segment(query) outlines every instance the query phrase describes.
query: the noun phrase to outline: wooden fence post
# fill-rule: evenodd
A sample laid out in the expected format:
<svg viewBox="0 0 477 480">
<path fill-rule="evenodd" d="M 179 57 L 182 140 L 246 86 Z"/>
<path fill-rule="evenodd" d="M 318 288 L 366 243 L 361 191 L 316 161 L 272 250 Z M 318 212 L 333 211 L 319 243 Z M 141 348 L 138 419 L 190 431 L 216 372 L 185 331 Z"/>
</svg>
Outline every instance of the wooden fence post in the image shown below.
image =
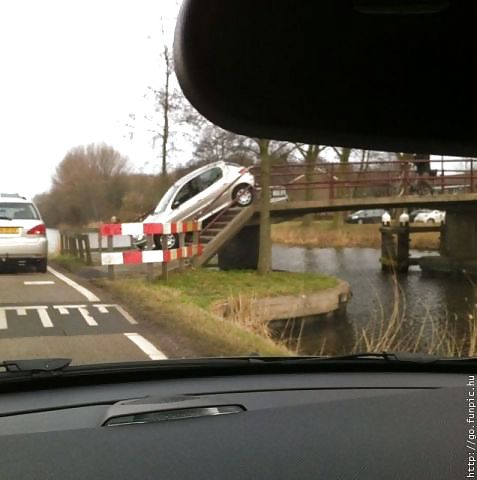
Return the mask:
<svg viewBox="0 0 477 480">
<path fill-rule="evenodd" d="M 148 281 L 152 281 L 154 278 L 154 264 L 152 263 L 147 263 L 146 266 L 146 277 Z M 151 251 L 154 247 L 154 235 L 150 234 L 146 236 L 147 240 L 147 249 Z"/>
<path fill-rule="evenodd" d="M 115 278 L 115 276 L 114 265 L 108 265 L 108 279 L 110 280 L 114 280 Z M 113 250 L 113 237 L 110 235 L 108 235 L 107 240 L 107 246 L 108 252 L 112 252 Z"/>
<path fill-rule="evenodd" d="M 86 260 L 85 259 L 85 254 L 83 245 L 83 235 L 79 234 L 76 235 L 76 236 L 78 247 L 79 259 L 82 261 Z"/>
<path fill-rule="evenodd" d="M 168 266 L 168 262 L 163 261 L 162 264 L 162 277 L 164 281 L 168 281 L 168 275 L 169 271 Z M 165 256 L 169 249 L 168 250 L 167 239 L 167 235 L 161 235 L 161 243 L 164 256 Z"/>
<path fill-rule="evenodd" d="M 102 239 L 101 226 L 98 231 L 98 246 L 99 256 L 101 260 L 102 248 Z"/>
<path fill-rule="evenodd" d="M 185 245 L 185 233 L 180 233 L 179 236 L 179 249 L 182 249 Z M 185 260 L 181 257 L 179 260 L 179 270 L 182 271 L 184 270 L 185 266 Z"/>
<path fill-rule="evenodd" d="M 329 199 L 332 200 L 333 200 L 335 195 L 334 194 L 334 163 L 331 163 L 330 172 L 330 182 Z"/>
<path fill-rule="evenodd" d="M 85 247 L 86 257 L 86 264 L 88 265 L 92 265 L 92 260 L 90 242 L 89 233 L 86 233 L 84 236 Z"/>
<path fill-rule="evenodd" d="M 473 159 L 471 159 L 470 162 L 470 190 L 472 194 L 474 191 L 474 181 L 473 176 L 474 178 L 473 171 Z"/>
</svg>

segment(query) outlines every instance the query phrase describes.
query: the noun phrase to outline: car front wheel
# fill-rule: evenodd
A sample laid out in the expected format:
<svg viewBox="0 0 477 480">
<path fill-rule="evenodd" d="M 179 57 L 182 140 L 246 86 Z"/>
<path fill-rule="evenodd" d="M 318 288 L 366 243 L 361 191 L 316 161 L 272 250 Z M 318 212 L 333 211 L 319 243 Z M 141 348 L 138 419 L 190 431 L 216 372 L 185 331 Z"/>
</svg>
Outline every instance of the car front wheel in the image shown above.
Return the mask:
<svg viewBox="0 0 477 480">
<path fill-rule="evenodd" d="M 239 185 L 233 190 L 232 197 L 236 202 L 239 206 L 244 207 L 249 205 L 253 202 L 254 196 L 252 185 L 244 184 Z"/>
<path fill-rule="evenodd" d="M 177 248 L 177 247 L 179 243 L 178 235 L 174 234 L 169 234 L 167 235 L 166 236 L 167 246 L 168 250 Z M 154 238 L 155 249 L 158 250 L 162 250 L 161 235 L 155 235 Z"/>
</svg>

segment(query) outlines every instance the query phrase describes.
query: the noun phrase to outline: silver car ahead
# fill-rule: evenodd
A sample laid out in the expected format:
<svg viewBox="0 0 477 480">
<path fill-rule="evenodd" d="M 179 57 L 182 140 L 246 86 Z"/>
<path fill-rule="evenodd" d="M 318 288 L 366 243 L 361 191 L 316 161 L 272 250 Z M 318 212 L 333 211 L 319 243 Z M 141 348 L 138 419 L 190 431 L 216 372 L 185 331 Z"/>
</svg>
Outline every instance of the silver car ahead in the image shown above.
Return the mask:
<svg viewBox="0 0 477 480">
<path fill-rule="evenodd" d="M 37 271 L 44 273 L 47 269 L 47 246 L 46 229 L 38 210 L 32 202 L 16 194 L 0 194 L 0 265 L 13 264 L 20 266 L 32 264 L 36 267 Z"/>
</svg>

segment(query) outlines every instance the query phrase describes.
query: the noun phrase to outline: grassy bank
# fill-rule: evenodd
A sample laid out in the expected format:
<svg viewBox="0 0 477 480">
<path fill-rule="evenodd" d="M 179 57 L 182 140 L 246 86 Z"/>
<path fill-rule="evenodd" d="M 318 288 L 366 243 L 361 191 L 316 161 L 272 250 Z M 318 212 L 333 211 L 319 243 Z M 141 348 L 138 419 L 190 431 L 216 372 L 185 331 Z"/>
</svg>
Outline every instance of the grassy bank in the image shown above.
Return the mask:
<svg viewBox="0 0 477 480">
<path fill-rule="evenodd" d="M 165 333 L 176 339 L 190 343 L 196 356 L 224 356 L 247 355 L 254 352 L 264 355 L 291 355 L 290 351 L 278 345 L 268 338 L 263 337 L 240 326 L 223 320 L 205 309 L 199 307 L 188 297 L 176 289 L 159 284 L 149 284 L 141 280 L 118 280 L 111 282 L 102 280 L 101 285 L 113 293 L 115 297 L 139 318 L 144 321 L 156 324 L 162 328 Z"/>
<path fill-rule="evenodd" d="M 380 248 L 381 244 L 381 239 L 379 229 L 379 225 L 373 224 L 370 225 L 346 224 L 339 226 L 335 226 L 332 221 L 314 221 L 308 226 L 303 226 L 302 221 L 294 221 L 272 225 L 272 242 L 289 245 L 325 248 L 363 247 L 361 248 Z M 422 250 L 434 250 L 439 248 L 439 233 L 431 233 L 428 232 L 411 235 L 411 248 Z"/>
<path fill-rule="evenodd" d="M 197 269 L 187 271 L 181 274 L 172 275 L 166 285 L 178 291 L 191 302 L 202 308 L 210 308 L 215 302 L 232 297 L 251 298 L 259 298 L 283 295 L 298 295 L 308 292 L 313 292 L 337 286 L 337 279 L 328 276 L 306 273 L 280 272 L 272 272 L 265 277 L 260 277 L 253 271 L 225 271 Z M 162 281 L 158 280 L 156 286 L 163 285 Z"/>
</svg>

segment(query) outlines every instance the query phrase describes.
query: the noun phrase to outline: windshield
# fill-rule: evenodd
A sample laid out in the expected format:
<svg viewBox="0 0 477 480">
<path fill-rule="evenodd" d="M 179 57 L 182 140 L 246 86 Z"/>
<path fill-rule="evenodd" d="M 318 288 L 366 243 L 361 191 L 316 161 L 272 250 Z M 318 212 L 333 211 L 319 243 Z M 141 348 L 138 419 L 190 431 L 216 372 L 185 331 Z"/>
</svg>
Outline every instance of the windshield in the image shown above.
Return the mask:
<svg viewBox="0 0 477 480">
<path fill-rule="evenodd" d="M 177 186 L 172 186 L 167 191 L 161 199 L 156 208 L 154 212 L 155 215 L 159 214 L 165 211 L 171 200 L 177 190 Z"/>
<path fill-rule="evenodd" d="M 27 0 L 2 4 L 0 35 L 2 50 L 2 166 L 0 194 L 25 195 L 27 203 L 0 196 L 0 359 L 70 357 L 77 364 L 244 355 L 342 355 L 365 351 L 425 352 L 445 356 L 475 355 L 477 346 L 477 219 L 475 203 L 477 166 L 473 158 L 411 152 L 386 152 L 243 136 L 221 128 L 202 116 L 184 96 L 174 72 L 173 37 L 180 4 L 173 0 L 125 2 L 72 2 Z M 144 219 L 163 212 L 175 200 L 166 224 L 150 225 Z M 31 224 L 13 223 L 16 219 L 32 220 Z"/>
</svg>

